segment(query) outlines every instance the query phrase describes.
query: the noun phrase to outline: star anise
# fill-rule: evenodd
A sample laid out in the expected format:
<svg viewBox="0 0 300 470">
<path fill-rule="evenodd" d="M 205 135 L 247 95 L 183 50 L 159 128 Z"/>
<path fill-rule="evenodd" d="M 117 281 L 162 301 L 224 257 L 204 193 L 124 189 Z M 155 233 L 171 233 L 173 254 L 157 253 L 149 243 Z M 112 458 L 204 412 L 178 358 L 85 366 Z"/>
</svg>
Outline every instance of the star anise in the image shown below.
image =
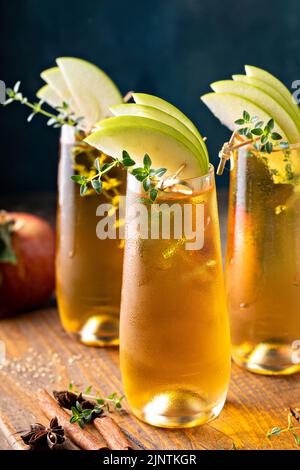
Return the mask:
<svg viewBox="0 0 300 470">
<path fill-rule="evenodd" d="M 56 417 L 54 417 L 50 422 L 48 429 L 43 425 L 39 423 L 35 423 L 30 426 L 30 431 L 20 436 L 25 444 L 29 446 L 31 450 L 50 450 L 55 449 L 55 447 L 64 443 L 65 441 L 64 429 L 60 426 Z"/>
<path fill-rule="evenodd" d="M 70 410 L 73 408 L 71 407 L 75 407 L 78 402 L 84 410 L 90 410 L 94 409 L 95 405 L 90 401 L 83 398 L 82 393 L 77 394 L 73 392 L 67 391 L 53 391 L 53 395 L 56 400 L 61 407 Z"/>
</svg>

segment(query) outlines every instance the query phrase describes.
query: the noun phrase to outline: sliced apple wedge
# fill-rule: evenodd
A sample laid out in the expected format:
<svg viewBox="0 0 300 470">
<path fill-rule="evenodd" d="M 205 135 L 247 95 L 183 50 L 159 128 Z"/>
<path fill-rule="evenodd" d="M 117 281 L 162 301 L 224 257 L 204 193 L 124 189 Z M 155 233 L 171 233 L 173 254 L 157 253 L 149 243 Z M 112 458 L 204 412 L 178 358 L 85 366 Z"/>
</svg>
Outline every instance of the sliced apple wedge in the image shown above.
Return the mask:
<svg viewBox="0 0 300 470">
<path fill-rule="evenodd" d="M 254 86 L 260 89 L 269 95 L 273 97 L 277 103 L 281 105 L 294 121 L 300 131 L 300 121 L 294 105 L 292 103 L 288 103 L 280 93 L 273 87 L 267 83 L 259 79 L 252 77 L 244 75 L 233 75 L 232 77 L 234 81 L 240 82 L 244 82 Z"/>
<path fill-rule="evenodd" d="M 222 93 L 230 93 L 246 99 L 255 103 L 270 116 L 272 116 L 276 122 L 283 131 L 290 143 L 300 142 L 300 133 L 294 121 L 281 105 L 276 102 L 272 97 L 260 89 L 247 83 L 228 80 L 214 82 L 211 87 L 217 94 Z M 247 108 L 245 108 L 249 112 Z"/>
<path fill-rule="evenodd" d="M 42 79 L 56 92 L 61 99 L 61 103 L 63 101 L 70 103 L 72 96 L 69 88 L 59 68 L 60 67 L 53 67 L 44 71 L 40 74 Z"/>
<path fill-rule="evenodd" d="M 133 93 L 134 101 L 138 104 L 149 106 L 156 108 L 172 116 L 183 123 L 195 136 L 199 142 L 202 148 L 208 159 L 208 154 L 206 146 L 198 130 L 189 118 L 177 108 L 173 105 L 166 101 L 161 98 L 151 95 L 143 93 Z"/>
<path fill-rule="evenodd" d="M 122 97 L 118 89 L 111 79 L 100 69 L 91 63 L 80 59 L 68 57 L 57 58 L 57 63 L 67 85 L 71 92 L 72 98 L 77 107 L 80 111 L 80 115 L 84 117 L 88 127 L 92 127 L 97 121 L 106 117 L 109 113 L 109 107 L 122 102 Z"/>
<path fill-rule="evenodd" d="M 262 80 L 263 81 L 271 86 L 279 92 L 286 101 L 289 106 L 292 106 L 299 120 L 300 120 L 300 111 L 299 106 L 295 102 L 288 88 L 278 79 L 268 72 L 260 68 L 254 66 L 246 65 L 245 64 L 245 68 L 247 76 Z"/>
<path fill-rule="evenodd" d="M 203 153 L 203 150 L 198 139 L 195 136 L 184 124 L 174 117 L 156 108 L 144 105 L 136 104 L 121 104 L 114 106 L 110 107 L 112 114 L 116 116 L 139 116 L 158 121 L 167 124 L 175 129 L 190 141 L 195 148 L 195 154 L 199 154 L 199 159 Z M 97 127 L 97 122 L 95 126 Z"/>
<path fill-rule="evenodd" d="M 113 157 L 121 159 L 123 150 L 127 151 L 137 164 L 142 165 L 145 153 L 149 153 L 154 168 L 166 167 L 169 174 L 175 173 L 183 164 L 185 165 L 180 174 L 181 178 L 189 178 L 203 175 L 207 173 L 208 169 L 208 164 L 206 159 L 200 160 L 195 153 L 195 148 L 187 138 L 186 138 L 175 129 L 168 125 L 148 118 L 137 116 L 120 116 L 102 120 L 102 123 L 98 123 L 98 130 L 87 137 L 85 141 L 90 145 Z"/>
<path fill-rule="evenodd" d="M 202 96 L 201 99 L 218 119 L 232 131 L 239 127 L 235 124 L 235 120 L 239 119 L 243 115 L 243 111 L 246 110 L 252 116 L 259 116 L 260 119 L 267 122 L 272 116 L 253 102 L 244 97 L 229 93 L 209 93 Z M 274 131 L 279 132 L 285 141 L 287 137 L 281 127 L 275 121 Z"/>
<path fill-rule="evenodd" d="M 54 108 L 61 106 L 62 102 L 61 98 L 60 97 L 57 93 L 52 87 L 48 85 L 45 85 L 41 88 L 40 88 L 36 94 L 37 97 L 44 102 L 45 102 L 49 105 Z"/>
</svg>

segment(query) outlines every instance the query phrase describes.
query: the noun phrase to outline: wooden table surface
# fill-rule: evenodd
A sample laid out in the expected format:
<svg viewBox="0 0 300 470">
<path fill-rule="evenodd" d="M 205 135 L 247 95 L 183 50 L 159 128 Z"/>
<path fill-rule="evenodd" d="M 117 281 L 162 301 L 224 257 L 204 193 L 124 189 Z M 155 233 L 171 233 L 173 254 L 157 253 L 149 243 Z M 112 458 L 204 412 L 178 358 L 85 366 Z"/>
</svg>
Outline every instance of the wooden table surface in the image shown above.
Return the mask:
<svg viewBox="0 0 300 470">
<path fill-rule="evenodd" d="M 55 389 L 67 389 L 69 382 L 73 382 L 82 390 L 91 384 L 106 396 L 115 391 L 122 395 L 122 388 L 118 363 L 118 348 L 102 349 L 90 348 L 77 343 L 64 332 L 55 309 L 46 309 L 12 319 L 1 321 L 0 339 L 6 343 L 7 363 L 0 368 L 0 426 L 6 441 L 15 448 L 19 448 L 20 444 L 17 432 L 28 428 L 31 422 L 47 422 L 42 412 L 38 407 L 33 397 L 38 388 L 44 387 L 51 391 Z M 286 426 L 287 406 L 299 404 L 300 390 L 300 376 L 273 378 L 255 375 L 233 366 L 231 383 L 227 402 L 219 418 L 201 427 L 184 430 L 165 430 L 152 427 L 142 423 L 129 414 L 113 414 L 123 429 L 127 430 L 135 443 L 140 443 L 148 449 L 230 449 L 233 444 L 239 449 L 291 449 L 295 447 L 292 437 L 284 435 L 270 440 L 266 437 L 266 431 L 275 426 Z"/>
<path fill-rule="evenodd" d="M 27 429 L 30 423 L 38 421 L 44 423 L 48 422 L 32 397 L 38 388 L 44 387 L 51 391 L 55 389 L 64 389 L 73 381 L 81 390 L 91 384 L 105 396 L 115 391 L 122 394 L 117 348 L 104 349 L 90 348 L 77 343 L 63 331 L 55 308 L 49 308 L 0 321 L 0 338 L 6 345 L 6 363 L 0 367 L 0 449 L 22 449 L 17 432 Z M 238 449 L 297 449 L 291 434 L 284 434 L 271 440 L 266 437 L 266 432 L 275 426 L 286 427 L 288 406 L 300 406 L 300 375 L 285 377 L 271 377 L 259 376 L 240 369 L 233 364 L 230 387 L 227 401 L 219 418 L 201 427 L 183 430 L 167 430 L 155 428 L 142 423 L 128 413 L 114 415 L 123 429 L 129 433 L 136 445 L 151 449 L 231 449 L 233 445 Z M 2 202 L 1 206 L 6 209 L 27 210 L 44 215 L 47 204 L 47 218 L 53 221 L 54 197 L 24 198 Z M 224 234 L 226 213 L 224 207 L 226 196 L 221 194 L 221 222 Z"/>
</svg>

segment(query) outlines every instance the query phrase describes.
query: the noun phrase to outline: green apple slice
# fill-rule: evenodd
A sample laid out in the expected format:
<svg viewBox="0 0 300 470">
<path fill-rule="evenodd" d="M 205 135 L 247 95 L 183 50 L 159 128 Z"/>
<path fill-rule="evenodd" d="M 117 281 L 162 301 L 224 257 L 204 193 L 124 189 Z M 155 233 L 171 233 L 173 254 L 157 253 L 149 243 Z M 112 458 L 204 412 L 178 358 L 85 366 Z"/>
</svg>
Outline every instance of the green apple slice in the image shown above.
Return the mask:
<svg viewBox="0 0 300 470">
<path fill-rule="evenodd" d="M 295 107 L 292 103 L 288 103 L 280 93 L 273 87 L 267 83 L 259 79 L 252 77 L 244 75 L 233 75 L 232 77 L 234 81 L 247 83 L 256 87 L 267 93 L 269 95 L 273 97 L 278 104 L 280 104 L 291 117 L 294 121 L 300 131 L 300 123 L 298 115 L 295 109 Z"/>
<path fill-rule="evenodd" d="M 217 118 L 232 131 L 239 127 L 235 124 L 235 120 L 239 119 L 242 115 L 244 110 L 246 110 L 253 116 L 259 116 L 263 121 L 267 122 L 271 117 L 271 115 L 267 113 L 255 103 L 248 100 L 243 97 L 228 93 L 209 93 L 201 97 L 202 100 Z M 280 152 L 274 152 L 271 154 L 266 156 L 267 160 L 264 160 L 275 183 L 281 182 L 285 182 L 286 174 L 285 168 L 287 163 L 281 158 L 278 159 Z M 282 136 L 284 140 L 288 140 L 283 131 L 275 121 L 274 130 Z"/>
<path fill-rule="evenodd" d="M 288 88 L 278 79 L 268 72 L 264 70 L 254 66 L 245 65 L 245 68 L 247 76 L 262 80 L 263 81 L 271 86 L 279 92 L 285 100 L 290 107 L 291 104 L 300 121 L 300 111 L 299 106 L 295 102 Z"/>
<path fill-rule="evenodd" d="M 137 164 L 142 165 L 145 153 L 149 154 L 154 168 L 166 167 L 169 174 L 173 174 L 184 164 L 185 166 L 180 174 L 180 178 L 190 178 L 205 175 L 208 171 L 208 164 L 206 159 L 199 160 L 194 147 L 189 140 L 173 128 L 161 122 L 143 117 L 137 116 L 120 116 L 102 120 L 102 123 L 98 123 L 98 130 L 88 136 L 85 140 L 90 145 L 115 158 L 121 159 L 123 150 L 127 151 Z"/>
<path fill-rule="evenodd" d="M 191 131 L 181 122 L 177 119 L 161 110 L 149 106 L 137 104 L 121 104 L 111 107 L 110 109 L 113 115 L 118 116 L 139 116 L 151 119 L 167 124 L 175 129 L 190 141 L 195 148 L 195 154 L 199 154 L 199 159 L 203 153 L 203 151 L 199 141 Z M 97 128 L 97 122 L 96 125 Z"/>
<path fill-rule="evenodd" d="M 270 96 L 258 88 L 246 83 L 229 80 L 225 80 L 223 81 L 219 81 L 211 84 L 211 88 L 217 93 L 231 93 L 249 100 L 255 103 L 268 114 L 274 118 L 274 119 L 283 130 L 290 143 L 300 142 L 300 133 L 294 121 L 286 111 Z"/>
<path fill-rule="evenodd" d="M 48 85 L 45 85 L 41 88 L 40 88 L 36 94 L 37 97 L 44 102 L 45 102 L 50 106 L 54 108 L 61 106 L 62 102 L 61 98 L 60 97 L 57 93 L 52 87 Z"/>
<path fill-rule="evenodd" d="M 201 99 L 217 118 L 232 131 L 239 127 L 234 123 L 238 119 L 242 117 L 244 109 L 248 111 L 250 115 L 257 116 L 262 120 L 266 122 L 272 117 L 271 115 L 261 108 L 255 103 L 241 96 L 230 93 L 209 93 L 202 96 Z M 274 130 L 279 133 L 286 141 L 286 135 L 280 126 L 275 122 Z"/>
<path fill-rule="evenodd" d="M 77 107 L 80 111 L 80 115 L 84 117 L 88 127 L 92 127 L 97 121 L 106 117 L 109 113 L 109 107 L 122 102 L 122 97 L 118 89 L 111 79 L 100 69 L 92 63 L 80 59 L 68 57 L 57 58 L 56 61 L 71 92 L 72 97 Z"/>
<path fill-rule="evenodd" d="M 57 67 L 53 67 L 44 71 L 40 74 L 42 79 L 56 92 L 61 99 L 61 103 L 63 101 L 70 103 L 72 97 L 71 93 L 63 76 L 59 68 Z"/>
<path fill-rule="evenodd" d="M 197 128 L 187 116 L 174 106 L 161 98 L 151 95 L 143 93 L 133 93 L 133 97 L 136 103 L 156 108 L 169 114 L 174 117 L 178 120 L 182 122 L 195 136 L 198 140 L 208 160 L 208 152 L 205 144 Z"/>
</svg>

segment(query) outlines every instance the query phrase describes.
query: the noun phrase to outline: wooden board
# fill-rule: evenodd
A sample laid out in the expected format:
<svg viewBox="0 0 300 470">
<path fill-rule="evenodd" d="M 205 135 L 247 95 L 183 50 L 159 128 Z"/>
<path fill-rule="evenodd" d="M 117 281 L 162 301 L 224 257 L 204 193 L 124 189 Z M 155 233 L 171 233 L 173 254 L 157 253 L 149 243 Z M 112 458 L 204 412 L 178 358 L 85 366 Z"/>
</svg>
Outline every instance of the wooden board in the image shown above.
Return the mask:
<svg viewBox="0 0 300 470">
<path fill-rule="evenodd" d="M 0 409 L 2 437 L 0 441 L 1 450 L 11 447 L 17 449 L 21 447 L 17 432 L 28 428 L 29 424 L 36 421 L 46 423 L 45 417 L 31 396 L 39 388 L 44 387 L 49 390 L 66 388 L 70 382 L 75 382 L 82 389 L 91 384 L 105 396 L 114 391 L 123 394 L 118 363 L 118 349 L 89 348 L 77 343 L 64 332 L 55 309 L 46 309 L 12 319 L 0 320 L 0 340 L 5 341 L 7 361 L 0 369 Z M 184 430 L 165 430 L 152 427 L 142 423 L 129 414 L 114 415 L 123 429 L 128 432 L 137 445 L 150 449 L 230 449 L 233 444 L 239 449 L 296 449 L 292 436 L 284 435 L 270 440 L 266 438 L 266 432 L 275 426 L 285 426 L 289 405 L 300 405 L 300 375 L 287 377 L 267 377 L 255 375 L 233 366 L 231 383 L 227 402 L 219 418 L 201 427 Z"/>
</svg>

